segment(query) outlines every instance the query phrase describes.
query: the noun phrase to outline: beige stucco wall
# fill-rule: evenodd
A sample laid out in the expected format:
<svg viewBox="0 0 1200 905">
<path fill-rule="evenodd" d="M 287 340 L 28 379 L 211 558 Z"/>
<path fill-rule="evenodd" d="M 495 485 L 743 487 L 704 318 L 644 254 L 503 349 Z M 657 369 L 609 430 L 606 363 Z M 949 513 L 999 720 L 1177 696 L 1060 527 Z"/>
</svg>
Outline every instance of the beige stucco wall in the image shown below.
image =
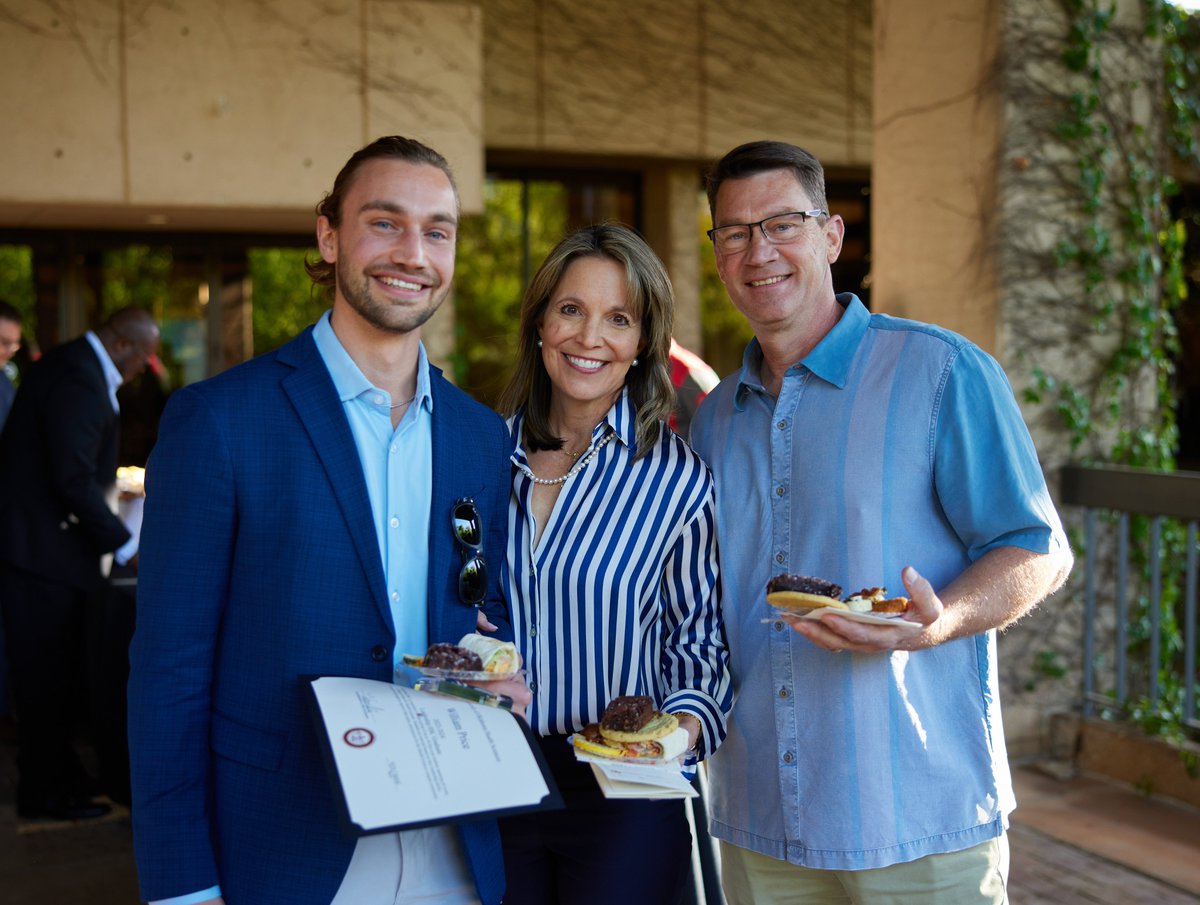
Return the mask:
<svg viewBox="0 0 1200 905">
<path fill-rule="evenodd" d="M 870 0 L 841 0 L 712 2 L 704 0 L 615 0 L 600 4 L 582 4 L 569 0 L 485 0 L 486 139 L 488 147 L 670 157 L 703 161 L 713 159 L 743 141 L 771 137 L 800 143 L 831 165 L 866 166 L 872 157 L 870 108 L 872 43 Z"/>
<path fill-rule="evenodd" d="M 872 300 L 875 310 L 934 322 L 965 335 L 989 351 L 996 352 L 997 286 L 992 233 L 996 225 L 996 169 L 1002 130 L 1002 107 L 995 71 L 1004 3 L 951 0 L 876 0 L 874 10 L 874 151 L 872 173 Z"/>
<path fill-rule="evenodd" d="M 443 152 L 455 168 L 465 209 L 481 208 L 483 170 L 482 9 L 473 3 L 366 0 L 270 0 L 253 4 L 213 0 L 176 4 L 139 4 L 84 0 L 67 5 L 36 0 L 17 0 L 14 18 L 0 17 L 0 80 L 10 89 L 0 93 L 0 118 L 22 126 L 9 130 L 0 148 L 0 226 L 58 226 L 205 228 L 230 230 L 311 229 L 313 207 L 351 151 L 380 134 L 401 133 L 422 139 Z"/>
<path fill-rule="evenodd" d="M 477 2 L 416 2 L 412 0 L 196 0 L 187 4 L 30 0 L 14 0 L 12 18 L 0 16 L 0 117 L 19 124 L 0 145 L 0 226 L 262 230 L 309 230 L 312 206 L 351 151 L 380 134 L 402 133 L 423 139 L 446 154 L 456 169 L 466 211 L 480 210 L 485 148 L 702 163 L 746 139 L 771 136 L 797 141 L 833 165 L 867 166 L 871 156 L 871 37 L 869 0 L 796 4 L 767 0 L 732 3 L 617 0 L 590 5 L 560 0 L 484 0 Z"/>
<path fill-rule="evenodd" d="M 677 289 L 679 337 L 690 348 L 700 349 L 696 192 L 704 165 L 742 141 L 772 136 L 804 145 L 832 167 L 865 168 L 872 155 L 870 106 L 872 49 L 870 0 L 712 2 L 708 0 L 622 0 L 590 5 L 567 0 L 480 0 L 476 2 L 416 2 L 412 0 L 194 0 L 188 3 L 134 3 L 127 0 L 14 0 L 12 17 L 0 16 L 0 80 L 14 89 L 0 93 L 0 118 L 19 124 L 0 145 L 0 227 L 309 233 L 313 227 L 312 209 L 351 152 L 380 134 L 403 133 L 426 141 L 451 159 L 467 214 L 481 211 L 486 148 L 535 162 L 620 166 L 644 173 L 646 236 L 665 262 Z M 427 331 L 440 358 L 453 347 L 452 310 Z"/>
</svg>

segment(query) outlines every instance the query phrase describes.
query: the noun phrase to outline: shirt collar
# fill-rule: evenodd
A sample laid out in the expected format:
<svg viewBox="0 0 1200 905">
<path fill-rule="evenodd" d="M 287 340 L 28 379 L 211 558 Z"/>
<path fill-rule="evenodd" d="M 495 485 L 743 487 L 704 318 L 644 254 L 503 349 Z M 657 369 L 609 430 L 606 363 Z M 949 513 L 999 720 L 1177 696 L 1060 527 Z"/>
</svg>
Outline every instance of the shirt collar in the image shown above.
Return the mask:
<svg viewBox="0 0 1200 905">
<path fill-rule="evenodd" d="M 103 344 L 95 333 L 89 330 L 84 335 L 98 357 L 103 371 L 111 400 L 113 404 L 114 410 L 119 410 L 116 394 L 123 382 L 123 377 L 115 365 Z"/>
<path fill-rule="evenodd" d="M 620 395 L 601 421 L 593 428 L 591 442 L 593 446 L 611 431 L 619 441 L 632 451 L 636 451 L 636 411 L 629 397 L 628 387 L 624 386 Z M 523 430 L 524 413 L 522 410 L 513 421 L 513 435 L 518 441 L 512 457 L 518 464 L 527 465 L 528 461 L 523 443 Z"/>
<path fill-rule="evenodd" d="M 330 322 L 330 312 L 326 311 L 313 328 L 313 339 L 332 379 L 340 400 L 344 403 L 369 392 L 373 393 L 380 392 L 366 377 L 350 356 L 332 329 Z M 420 342 L 418 348 L 417 376 L 415 406 L 424 406 L 432 411 L 433 402 L 430 390 L 429 365 L 426 351 Z"/>
<path fill-rule="evenodd" d="M 854 356 L 869 326 L 870 313 L 859 299 L 852 292 L 837 295 L 837 300 L 845 311 L 833 327 L 804 358 L 790 369 L 806 368 L 816 376 L 839 388 L 844 388 Z M 756 337 L 748 344 L 743 357 L 743 365 L 736 391 L 736 405 L 742 409 L 747 392 L 752 391 L 765 392 L 761 379 L 762 351 Z"/>
<path fill-rule="evenodd" d="M 606 426 L 612 430 L 623 444 L 632 451 L 636 451 L 636 411 L 629 397 L 629 390 L 626 384 L 618 398 L 602 421 L 593 432 L 593 443 L 603 438 L 606 431 Z"/>
</svg>

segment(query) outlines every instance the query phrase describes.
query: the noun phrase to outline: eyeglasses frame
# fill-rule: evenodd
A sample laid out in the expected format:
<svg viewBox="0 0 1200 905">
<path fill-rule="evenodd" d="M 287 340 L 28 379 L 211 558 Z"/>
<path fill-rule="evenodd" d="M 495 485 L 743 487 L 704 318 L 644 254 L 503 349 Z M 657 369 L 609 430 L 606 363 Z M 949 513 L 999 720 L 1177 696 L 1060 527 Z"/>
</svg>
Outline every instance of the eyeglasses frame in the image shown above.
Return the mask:
<svg viewBox="0 0 1200 905">
<path fill-rule="evenodd" d="M 819 208 L 807 211 L 796 211 L 779 213 L 752 223 L 743 223 L 727 224 L 707 230 L 706 235 L 714 245 L 714 249 L 719 250 L 715 236 L 719 231 L 738 227 L 747 228 L 750 232 L 750 236 L 747 240 L 746 248 L 750 247 L 754 226 L 758 228 L 767 242 L 774 245 L 784 245 L 797 241 L 800 237 L 791 238 L 781 241 L 773 238 L 766 232 L 764 223 L 783 217 L 800 216 L 802 224 L 809 219 L 815 219 L 822 216 L 829 217 L 828 212 Z M 742 248 L 734 252 L 721 252 L 736 254 L 746 249 Z"/>
</svg>

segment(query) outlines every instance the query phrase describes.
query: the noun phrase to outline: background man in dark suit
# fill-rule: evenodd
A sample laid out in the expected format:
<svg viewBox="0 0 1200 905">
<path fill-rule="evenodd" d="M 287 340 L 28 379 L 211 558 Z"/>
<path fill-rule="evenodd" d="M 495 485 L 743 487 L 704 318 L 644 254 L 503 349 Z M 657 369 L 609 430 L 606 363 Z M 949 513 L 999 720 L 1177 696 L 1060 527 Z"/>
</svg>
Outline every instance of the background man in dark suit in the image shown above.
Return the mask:
<svg viewBox="0 0 1200 905">
<path fill-rule="evenodd" d="M 21 317 L 15 306 L 4 300 L 0 300 L 0 430 L 2 430 L 15 395 L 15 387 L 9 373 L 9 363 L 21 345 Z"/>
<path fill-rule="evenodd" d="M 289 344 L 204 382 L 175 391 L 167 405 L 149 465 L 129 699 L 135 849 L 143 898 L 152 901 L 195 898 L 258 905 L 369 905 L 377 901 L 498 902 L 504 885 L 498 833 L 493 820 L 353 839 L 342 832 L 308 708 L 306 675 L 342 675 L 391 681 L 397 659 L 432 642 L 456 641 L 476 627 L 475 594 L 459 580 L 471 555 L 456 539 L 450 518 L 458 500 L 471 497 L 482 519 L 483 554 L 488 568 L 483 615 L 512 635 L 498 580 L 504 556 L 511 443 L 502 419 L 449 384 L 426 359 L 419 330 L 450 292 L 459 206 L 448 166 L 441 155 L 413 140 L 382 138 L 353 155 L 318 208 L 317 239 L 321 260 L 307 266 L 314 282 L 330 290 L 333 310 Z M 513 679 L 496 689 L 529 702 L 528 688 Z"/>
<path fill-rule="evenodd" d="M 117 387 L 140 374 L 159 346 L 159 331 L 149 313 L 131 307 L 116 312 L 103 326 L 46 353 L 24 376 L 0 440 L 0 592 L 18 723 L 18 816 L 74 819 L 101 816 L 108 807 L 91 801 L 91 783 L 73 747 L 71 716 L 88 697 L 76 680 L 86 672 L 82 669 L 87 609 L 103 586 L 101 556 L 115 551 L 123 563 L 134 555 L 129 533 L 109 505 L 117 468 L 118 430 Z"/>
<path fill-rule="evenodd" d="M 19 350 L 21 343 L 21 316 L 15 307 L 6 301 L 0 299 L 0 431 L 2 431 L 14 398 L 16 390 L 11 378 L 10 363 L 13 356 Z M 4 641 L 3 620 L 0 618 L 0 718 L 9 715 L 9 671 Z"/>
</svg>

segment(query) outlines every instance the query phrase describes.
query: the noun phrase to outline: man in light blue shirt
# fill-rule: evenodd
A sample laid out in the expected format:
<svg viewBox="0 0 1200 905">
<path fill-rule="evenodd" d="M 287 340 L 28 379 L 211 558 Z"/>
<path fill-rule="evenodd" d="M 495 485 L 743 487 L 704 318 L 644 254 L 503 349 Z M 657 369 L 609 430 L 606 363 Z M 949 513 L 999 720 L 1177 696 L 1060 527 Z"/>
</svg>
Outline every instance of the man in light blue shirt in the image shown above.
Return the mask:
<svg viewBox="0 0 1200 905">
<path fill-rule="evenodd" d="M 1073 561 L 1033 447 L 1003 372 L 994 360 L 962 337 L 929 325 L 869 313 L 855 296 L 834 294 L 830 266 L 840 252 L 844 224 L 827 210 L 822 166 L 804 150 L 781 142 L 756 142 L 734 149 L 715 166 L 708 183 L 716 260 L 726 291 L 756 332 L 740 369 L 707 397 L 692 425 L 692 442 L 714 471 L 731 664 L 737 693 L 727 741 L 710 762 L 713 834 L 721 840 L 724 884 L 729 903 L 874 902 L 959 905 L 1006 902 L 1007 818 L 1014 805 L 999 709 L 995 631 L 1015 621 L 1063 583 Z M 886 584 L 913 599 L 904 624 L 864 624 L 829 611 L 812 620 L 784 620 L 764 600 L 767 581 L 783 573 L 818 576 L 853 592 Z"/>
</svg>

